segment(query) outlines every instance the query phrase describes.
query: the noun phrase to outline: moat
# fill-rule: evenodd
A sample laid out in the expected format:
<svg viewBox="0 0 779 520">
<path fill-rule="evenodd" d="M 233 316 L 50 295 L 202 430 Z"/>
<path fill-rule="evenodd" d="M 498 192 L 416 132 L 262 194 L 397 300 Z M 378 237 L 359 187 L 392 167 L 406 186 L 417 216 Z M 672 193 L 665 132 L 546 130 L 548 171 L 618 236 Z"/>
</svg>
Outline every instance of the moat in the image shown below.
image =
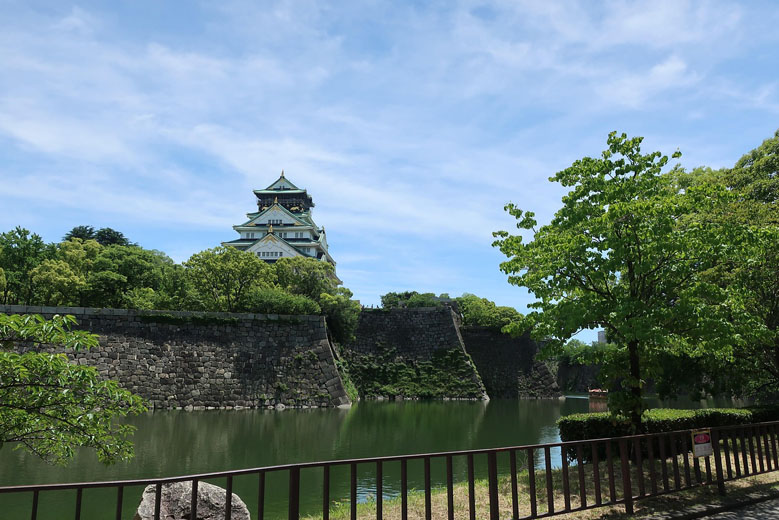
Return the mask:
<svg viewBox="0 0 779 520">
<path fill-rule="evenodd" d="M 78 455 L 68 467 L 51 467 L 9 445 L 0 450 L 0 485 L 12 485 L 148 478 L 298 462 L 470 449 L 553 442 L 559 439 L 555 422 L 561 415 L 588 411 L 588 400 L 580 398 L 569 398 L 562 400 L 521 400 L 402 402 L 361 402 L 348 409 L 307 409 L 278 412 L 259 410 L 185 412 L 181 411 L 158 411 L 132 420 L 138 429 L 134 437 L 136 456 L 131 462 L 104 467 L 90 454 Z M 269 476 L 267 481 L 266 518 L 280 518 L 286 515 L 286 481 Z M 301 513 L 316 513 L 321 507 L 321 475 L 303 472 L 302 479 Z M 85 494 L 83 519 L 105 518 L 107 511 L 113 511 L 115 494 L 94 490 Z M 44 501 L 39 518 L 60 518 L 63 510 L 72 511 L 74 492 L 52 494 L 57 499 Z M 247 504 L 253 516 L 257 504 L 256 478 L 243 479 L 237 478 L 234 490 Z M 9 495 L 0 495 L 0 504 L 5 518 L 26 518 L 29 514 L 28 495 L 20 505 Z M 333 470 L 331 497 L 336 501 L 348 497 L 348 476 Z M 372 472 L 366 467 L 363 475 L 358 475 L 358 490 L 361 499 L 369 498 L 375 488 Z M 125 517 L 131 518 L 143 489 L 136 487 L 125 491 Z M 398 468 L 388 466 L 385 471 L 384 495 L 395 496 Z M 729 405 L 729 401 L 675 402 L 674 407 L 687 408 Z M 422 487 L 422 468 L 409 465 L 409 486 Z M 433 485 L 439 486 L 445 483 L 443 469 L 433 466 Z M 477 473 L 483 473 L 485 464 L 477 463 Z M 465 468 L 454 468 L 464 475 Z"/>
</svg>

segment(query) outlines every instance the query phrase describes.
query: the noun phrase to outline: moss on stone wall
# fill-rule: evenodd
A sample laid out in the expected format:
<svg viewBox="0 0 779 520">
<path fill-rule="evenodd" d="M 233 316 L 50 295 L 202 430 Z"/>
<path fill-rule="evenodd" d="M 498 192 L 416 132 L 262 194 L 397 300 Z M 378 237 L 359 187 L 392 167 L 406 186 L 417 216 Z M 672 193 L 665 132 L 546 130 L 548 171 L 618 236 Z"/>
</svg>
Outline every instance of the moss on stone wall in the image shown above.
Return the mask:
<svg viewBox="0 0 779 520">
<path fill-rule="evenodd" d="M 352 379 L 346 363 L 343 361 L 336 359 L 335 362 L 344 387 L 344 389 L 351 402 L 356 402 L 359 398 L 360 394 Z"/>
<path fill-rule="evenodd" d="M 377 354 L 362 354 L 351 351 L 345 351 L 345 365 L 351 378 L 361 397 L 365 398 L 388 397 L 433 399 L 437 398 L 482 398 L 484 393 L 478 377 L 474 377 L 475 369 L 469 356 L 459 348 L 434 350 L 430 360 L 407 360 L 398 356 L 395 348 L 384 348 Z"/>
</svg>

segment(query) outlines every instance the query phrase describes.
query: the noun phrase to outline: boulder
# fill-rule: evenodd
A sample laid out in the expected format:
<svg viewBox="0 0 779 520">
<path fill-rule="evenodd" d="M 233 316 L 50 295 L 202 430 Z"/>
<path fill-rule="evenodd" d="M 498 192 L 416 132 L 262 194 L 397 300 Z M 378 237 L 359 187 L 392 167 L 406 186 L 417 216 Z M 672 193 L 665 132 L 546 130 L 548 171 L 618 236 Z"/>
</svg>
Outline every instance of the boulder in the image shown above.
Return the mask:
<svg viewBox="0 0 779 520">
<path fill-rule="evenodd" d="M 190 509 L 192 489 L 192 483 L 188 481 L 165 484 L 161 486 L 160 520 L 224 520 L 226 490 L 218 486 L 204 482 L 198 482 L 197 519 L 191 519 Z M 133 520 L 153 520 L 155 504 L 155 485 L 149 485 L 145 489 Z M 231 516 L 232 520 L 250 520 L 250 516 L 247 506 L 234 492 L 232 498 Z"/>
</svg>

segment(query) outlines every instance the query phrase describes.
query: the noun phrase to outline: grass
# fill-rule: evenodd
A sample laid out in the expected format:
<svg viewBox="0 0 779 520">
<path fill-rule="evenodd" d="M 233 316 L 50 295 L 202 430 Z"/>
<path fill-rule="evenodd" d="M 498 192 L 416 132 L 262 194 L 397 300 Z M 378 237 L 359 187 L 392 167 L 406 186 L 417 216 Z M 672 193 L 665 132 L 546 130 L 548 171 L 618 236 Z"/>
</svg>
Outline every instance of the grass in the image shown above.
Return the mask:
<svg viewBox="0 0 779 520">
<path fill-rule="evenodd" d="M 701 460 L 700 466 L 703 485 L 658 496 L 634 501 L 634 515 L 627 515 L 622 504 L 563 514 L 557 517 L 567 519 L 582 519 L 665 518 L 669 515 L 690 511 L 699 506 L 713 506 L 737 503 L 758 495 L 765 495 L 779 492 L 779 471 L 726 482 L 727 496 L 718 496 L 716 482 L 707 485 L 705 467 Z M 530 515 L 530 482 L 528 471 L 524 468 L 517 472 L 518 506 L 520 518 Z M 453 489 L 454 518 L 465 520 L 469 518 L 467 482 L 455 482 Z M 507 474 L 498 478 L 499 506 L 500 518 L 512 518 L 511 479 Z M 474 498 L 477 519 L 489 518 L 489 491 L 487 479 L 474 482 Z M 445 487 L 431 489 L 431 515 L 434 520 L 447 519 L 447 491 Z M 425 496 L 421 490 L 410 490 L 408 496 L 408 519 L 421 520 L 425 518 Z M 537 514 L 548 512 L 546 471 L 535 470 Z M 563 491 L 564 470 L 558 469 L 551 472 L 553 487 L 554 510 L 559 512 L 566 509 Z M 568 469 L 568 481 L 570 500 L 569 509 L 580 507 L 579 480 L 579 468 L 571 465 Z M 593 464 L 583 464 L 586 502 L 590 505 L 595 503 L 594 468 Z M 387 519 L 401 519 L 401 497 L 383 500 L 383 517 Z M 600 462 L 598 469 L 603 503 L 609 500 L 608 466 Z M 350 516 L 349 501 L 334 504 L 329 517 L 334 520 L 348 520 Z M 376 518 L 376 501 L 371 500 L 357 505 L 357 518 Z M 622 500 L 621 467 L 617 459 L 614 464 L 614 486 L 617 499 Z M 649 465 L 645 459 L 642 468 L 646 494 L 651 492 Z M 638 467 L 631 465 L 632 494 L 638 494 Z M 684 458 L 681 454 L 677 459 L 682 487 L 686 484 Z M 673 458 L 666 460 L 670 489 L 674 488 Z M 697 483 L 695 467 L 691 456 L 687 455 L 692 484 Z M 660 492 L 663 488 L 661 467 L 658 460 L 656 464 L 657 485 Z M 317 520 L 322 516 L 307 516 L 306 520 Z M 713 457 L 710 465 L 714 476 Z"/>
</svg>

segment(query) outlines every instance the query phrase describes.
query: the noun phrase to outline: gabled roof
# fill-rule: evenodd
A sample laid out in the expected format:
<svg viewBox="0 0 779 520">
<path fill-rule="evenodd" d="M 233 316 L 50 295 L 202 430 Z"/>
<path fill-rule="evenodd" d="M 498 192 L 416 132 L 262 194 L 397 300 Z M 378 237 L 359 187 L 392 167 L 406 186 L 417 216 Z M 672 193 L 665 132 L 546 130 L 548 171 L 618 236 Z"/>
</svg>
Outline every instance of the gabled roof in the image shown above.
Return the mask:
<svg viewBox="0 0 779 520">
<path fill-rule="evenodd" d="M 283 189 L 284 191 L 293 190 L 305 191 L 306 190 L 301 190 L 285 177 L 283 169 L 280 176 L 280 177 L 270 185 L 264 190 L 254 190 L 255 192 L 262 191 L 277 191 Z"/>
<path fill-rule="evenodd" d="M 266 195 L 291 194 L 307 194 L 307 190 L 295 188 L 296 189 L 285 189 L 281 190 L 277 189 L 266 189 L 260 190 L 253 190 L 253 193 L 257 194 Z"/>
<path fill-rule="evenodd" d="M 222 242 L 223 245 L 227 244 L 236 245 L 245 245 L 252 244 L 259 239 L 253 238 L 247 239 L 243 238 L 239 238 L 239 239 L 232 240 L 230 241 Z"/>
<path fill-rule="evenodd" d="M 279 208 L 283 212 L 296 221 L 301 223 L 302 225 L 309 226 L 313 225 L 309 218 L 307 218 L 302 215 L 296 215 L 277 202 L 274 202 L 271 206 L 260 212 L 248 214 L 249 220 L 244 223 L 237 226 L 233 226 L 234 228 L 248 225 L 255 220 L 256 220 L 266 213 L 275 208 Z"/>
<path fill-rule="evenodd" d="M 272 242 L 276 241 L 287 248 L 303 256 L 305 256 L 302 251 L 300 251 L 298 247 L 286 241 L 286 240 L 272 232 L 265 235 L 265 236 L 260 239 L 256 240 L 256 243 L 252 244 L 247 250 L 252 250 L 258 245 L 262 243 L 268 242 Z"/>
</svg>

